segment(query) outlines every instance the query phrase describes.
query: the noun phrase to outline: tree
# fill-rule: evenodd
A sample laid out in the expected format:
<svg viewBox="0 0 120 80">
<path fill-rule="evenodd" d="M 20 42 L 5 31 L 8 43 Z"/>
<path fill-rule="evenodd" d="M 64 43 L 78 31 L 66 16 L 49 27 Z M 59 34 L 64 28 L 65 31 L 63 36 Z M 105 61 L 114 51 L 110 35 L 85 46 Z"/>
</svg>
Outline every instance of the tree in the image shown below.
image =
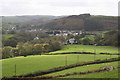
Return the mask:
<svg viewBox="0 0 120 80">
<path fill-rule="evenodd" d="M 35 35 L 34 33 L 24 32 L 20 32 L 22 33 L 17 33 L 15 37 L 16 37 L 18 42 L 26 42 L 34 39 Z"/>
<path fill-rule="evenodd" d="M 24 47 L 25 54 L 29 55 L 33 55 L 33 45 L 27 42 L 25 44 L 24 42 L 23 49 Z"/>
<path fill-rule="evenodd" d="M 103 40 L 105 39 L 101 36 L 103 35 L 96 35 L 94 40 L 94 44 L 95 43 L 98 45 L 103 45 Z"/>
<path fill-rule="evenodd" d="M 5 58 L 9 58 L 14 56 L 12 52 L 12 47 L 6 46 L 8 47 L 3 47 L 2 50 L 2 58 L 4 59 Z"/>
<path fill-rule="evenodd" d="M 19 53 L 19 52 L 18 48 L 12 48 L 12 52 L 14 56 L 20 56 Z"/>
<path fill-rule="evenodd" d="M 34 54 L 41 54 L 42 53 L 44 48 L 42 44 L 35 44 L 34 47 Z"/>
<path fill-rule="evenodd" d="M 118 30 L 119 31 L 115 30 L 111 30 L 113 31 L 109 31 L 105 33 L 104 40 L 104 44 L 107 45 L 115 46 L 119 46 L 120 42 L 119 39 L 120 35 L 120 31 Z"/>
<path fill-rule="evenodd" d="M 8 34 L 16 34 L 16 32 L 15 31 L 12 31 L 8 32 Z"/>
<path fill-rule="evenodd" d="M 88 45 L 92 42 L 91 41 L 89 38 L 83 38 L 81 39 L 80 40 L 81 44 Z"/>
<path fill-rule="evenodd" d="M 50 49 L 50 45 L 48 43 L 44 43 L 46 44 L 43 44 L 44 48 L 45 49 L 42 51 L 47 52 L 52 51 Z"/>
<path fill-rule="evenodd" d="M 49 44 L 51 48 L 51 51 L 55 51 L 61 49 L 62 44 L 61 43 L 60 41 L 49 41 Z"/>
<path fill-rule="evenodd" d="M 22 42 L 20 43 L 19 44 L 18 42 L 17 47 L 19 51 L 19 55 L 23 55 L 24 53 L 25 52 L 23 47 L 24 43 Z"/>
<path fill-rule="evenodd" d="M 17 43 L 17 40 L 13 37 L 11 38 L 9 38 L 5 40 L 3 40 L 3 45 L 6 46 L 16 47 Z"/>
<path fill-rule="evenodd" d="M 19 54 L 26 57 L 28 55 L 33 55 L 33 45 L 27 42 L 25 43 L 20 43 L 17 45 L 18 51 L 19 49 Z"/>
</svg>

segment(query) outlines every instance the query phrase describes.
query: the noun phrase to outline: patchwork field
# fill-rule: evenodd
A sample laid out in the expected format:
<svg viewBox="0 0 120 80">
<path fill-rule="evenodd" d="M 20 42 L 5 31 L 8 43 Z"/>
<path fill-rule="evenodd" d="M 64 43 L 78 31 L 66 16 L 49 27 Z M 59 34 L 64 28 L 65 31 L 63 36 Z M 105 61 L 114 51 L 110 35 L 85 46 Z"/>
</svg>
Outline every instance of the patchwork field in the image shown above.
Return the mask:
<svg viewBox="0 0 120 80">
<path fill-rule="evenodd" d="M 50 53 L 60 53 L 73 52 L 85 52 L 98 53 L 114 53 L 112 54 L 117 53 L 119 53 L 119 51 L 118 51 L 120 48 L 111 46 L 100 46 L 86 45 L 67 45 L 63 46 L 61 50 L 53 52 Z"/>
<path fill-rule="evenodd" d="M 113 56 L 105 55 L 98 55 L 94 56 L 96 55 L 86 54 L 68 54 L 64 55 L 43 55 L 39 56 L 41 55 L 33 56 L 23 57 L 19 57 L 7 59 L 2 60 L 3 68 L 2 67 L 3 72 L 3 76 L 11 76 L 15 75 L 15 64 L 16 66 L 16 74 L 19 75 L 28 73 L 32 72 L 45 70 L 56 67 L 63 66 L 71 64 L 74 64 L 80 62 L 78 63 L 82 62 L 93 61 L 97 59 L 102 59 L 100 60 L 104 59 L 109 58 L 119 57 L 116 55 L 111 55 Z"/>
<path fill-rule="evenodd" d="M 3 77 L 8 77 L 16 75 L 23 75 L 25 74 L 34 72 L 39 71 L 44 71 L 53 68 L 64 66 L 72 64 L 80 63 L 85 62 L 99 60 L 107 59 L 111 58 L 115 58 L 119 56 L 117 55 L 109 55 L 95 54 L 97 55 L 91 54 L 59 54 L 57 55 L 37 55 L 24 57 L 22 56 L 0 60 L 1 63 L 2 61 L 2 68 L 3 72 L 2 73 Z M 84 52 L 101 53 L 119 53 L 117 47 L 105 46 L 100 46 L 82 45 L 66 45 L 62 48 L 63 49 L 58 51 L 52 52 L 51 53 L 51 54 L 56 53 L 73 52 Z M 82 72 L 90 70 L 99 69 L 100 67 L 104 67 L 108 65 L 111 66 L 118 66 L 118 61 L 116 62 L 105 63 L 99 64 L 89 65 L 85 66 L 77 67 L 69 69 L 68 69 L 61 71 L 48 74 L 42 76 L 50 76 L 61 75 L 69 73 L 78 72 Z M 84 75 L 79 76 L 81 75 L 68 76 L 64 78 L 85 78 L 94 77 L 94 73 L 90 74 L 89 74 L 82 76 Z M 117 77 L 117 71 L 116 69 L 115 71 L 107 72 L 102 72 L 95 74 L 96 76 L 100 77 L 99 75 L 103 76 L 101 75 L 108 73 L 108 75 L 114 73 L 116 73 L 113 77 Z M 104 76 L 102 77 L 106 77 L 108 76 Z"/>
</svg>

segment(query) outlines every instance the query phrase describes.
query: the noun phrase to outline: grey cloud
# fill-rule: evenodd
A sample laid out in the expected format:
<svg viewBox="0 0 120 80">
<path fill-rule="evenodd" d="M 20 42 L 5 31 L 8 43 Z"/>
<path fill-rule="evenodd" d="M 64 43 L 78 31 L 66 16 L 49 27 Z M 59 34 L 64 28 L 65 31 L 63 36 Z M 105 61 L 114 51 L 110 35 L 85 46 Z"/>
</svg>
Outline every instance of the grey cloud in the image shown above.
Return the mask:
<svg viewBox="0 0 120 80">
<path fill-rule="evenodd" d="M 105 2 L 93 2 L 81 1 L 82 2 L 77 1 L 79 2 L 75 1 L 68 2 L 64 2 L 60 1 L 62 2 L 49 2 L 50 7 L 51 6 L 64 7 L 93 7 L 102 6 L 100 7 L 104 6 L 108 6 L 113 5 L 113 2 L 109 2 L 103 3 Z"/>
<path fill-rule="evenodd" d="M 55 12 L 55 14 L 59 14 L 59 15 L 61 14 L 55 10 L 53 9 L 59 9 L 64 11 L 60 13 L 62 13 L 70 14 L 70 12 L 68 11 L 74 10 L 75 15 L 77 12 L 78 14 L 78 10 L 79 8 L 79 12 L 83 13 L 82 12 L 90 10 L 91 11 L 88 12 L 93 12 L 94 10 L 94 13 L 102 14 L 109 12 L 107 11 L 110 7 L 111 11 L 109 13 L 114 15 L 115 13 L 115 16 L 117 12 L 116 9 L 118 7 L 116 7 L 118 3 L 117 2 L 116 4 L 117 0 L 42 0 L 44 1 L 38 0 L 2 0 L 2 13 L 3 15 L 7 14 L 11 15 L 22 14 L 41 14 L 41 13 L 43 14 L 50 13 L 54 15 Z M 100 8 L 104 10 L 104 12 L 97 12 L 99 11 L 98 9 Z M 45 5 L 45 7 L 40 6 L 42 5 Z M 67 10 L 62 10 L 65 9 Z M 91 10 L 89 9 L 93 9 Z M 104 14 L 106 15 L 108 14 Z M 106 9 L 106 12 L 105 11 Z"/>
</svg>

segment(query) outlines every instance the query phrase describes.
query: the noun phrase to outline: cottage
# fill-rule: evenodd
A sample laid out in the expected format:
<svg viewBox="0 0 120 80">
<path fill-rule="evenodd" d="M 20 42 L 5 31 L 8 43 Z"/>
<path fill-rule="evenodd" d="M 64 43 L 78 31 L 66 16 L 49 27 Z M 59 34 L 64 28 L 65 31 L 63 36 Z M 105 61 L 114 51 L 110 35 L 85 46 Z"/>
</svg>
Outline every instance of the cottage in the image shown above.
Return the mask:
<svg viewBox="0 0 120 80">
<path fill-rule="evenodd" d="M 70 39 L 65 41 L 62 43 L 66 45 L 67 44 L 77 44 L 77 41 L 73 38 Z"/>
<path fill-rule="evenodd" d="M 72 39 L 69 39 L 69 43 L 72 44 L 78 43 L 77 42 L 74 38 L 70 38 Z"/>
<path fill-rule="evenodd" d="M 40 37 L 35 37 L 34 40 L 38 40 L 39 38 Z"/>
</svg>

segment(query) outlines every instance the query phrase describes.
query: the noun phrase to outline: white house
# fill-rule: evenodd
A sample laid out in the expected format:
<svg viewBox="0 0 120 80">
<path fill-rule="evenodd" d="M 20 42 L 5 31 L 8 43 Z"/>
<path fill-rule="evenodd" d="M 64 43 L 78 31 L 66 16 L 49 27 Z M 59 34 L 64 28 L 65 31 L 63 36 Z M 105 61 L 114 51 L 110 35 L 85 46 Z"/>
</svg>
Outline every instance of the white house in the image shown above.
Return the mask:
<svg viewBox="0 0 120 80">
<path fill-rule="evenodd" d="M 72 44 L 77 43 L 75 39 L 74 38 L 70 38 L 72 39 L 69 39 L 69 43 Z"/>
<path fill-rule="evenodd" d="M 35 37 L 34 40 L 38 40 L 39 38 L 40 37 Z"/>
</svg>

